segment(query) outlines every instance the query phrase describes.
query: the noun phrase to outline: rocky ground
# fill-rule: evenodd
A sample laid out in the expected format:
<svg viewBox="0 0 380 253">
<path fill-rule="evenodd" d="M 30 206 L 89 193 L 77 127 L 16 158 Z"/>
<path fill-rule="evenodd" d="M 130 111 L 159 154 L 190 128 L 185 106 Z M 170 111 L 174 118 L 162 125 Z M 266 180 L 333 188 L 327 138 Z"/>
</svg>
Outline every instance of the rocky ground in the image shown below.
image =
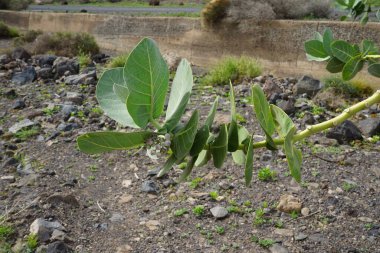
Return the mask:
<svg viewBox="0 0 380 253">
<path fill-rule="evenodd" d="M 304 155 L 302 184 L 297 184 L 290 178 L 283 152 L 255 150 L 255 169 L 269 167 L 276 174 L 264 181 L 259 179 L 256 172 L 251 187 L 244 187 L 244 168 L 234 165 L 230 156 L 222 169 L 216 170 L 211 163 L 195 170 L 188 182 L 178 185 L 175 180 L 181 172 L 180 165 L 162 180 L 154 177 L 164 160 L 151 160 L 144 149 L 90 156 L 82 153 L 76 147 L 76 137 L 85 132 L 121 128 L 101 112 L 94 96 L 96 81 L 107 56 L 99 55 L 93 59 L 96 65 L 79 70 L 78 60 L 46 55 L 32 57 L 20 48 L 10 56 L 0 55 L 0 164 L 0 252 L 32 252 L 25 249 L 29 233 L 35 233 L 39 238 L 36 252 L 111 252 L 262 252 L 283 253 L 290 252 L 373 253 L 380 252 L 380 140 L 374 136 L 380 134 L 379 106 L 374 106 L 362 112 L 349 122 L 333 130 L 310 138 L 299 145 Z M 323 121 L 336 115 L 339 98 L 319 90 L 323 87 L 319 81 L 306 77 L 300 79 L 264 76 L 251 80 L 246 80 L 236 85 L 239 120 L 260 139 L 262 134 L 253 115 L 249 100 L 250 85 L 254 82 L 261 83 L 269 99 L 289 113 L 300 128 Z M 222 96 L 217 118 L 218 123 L 228 120 L 229 112 L 228 87 L 196 87 L 189 108 L 198 108 L 205 118 L 216 95 Z M 12 226 L 13 233 L 1 235 L 1 227 Z M 278 211 L 286 209 L 296 210 L 290 214 Z M 284 203 L 284 198 L 290 199 L 290 203 Z"/>
</svg>

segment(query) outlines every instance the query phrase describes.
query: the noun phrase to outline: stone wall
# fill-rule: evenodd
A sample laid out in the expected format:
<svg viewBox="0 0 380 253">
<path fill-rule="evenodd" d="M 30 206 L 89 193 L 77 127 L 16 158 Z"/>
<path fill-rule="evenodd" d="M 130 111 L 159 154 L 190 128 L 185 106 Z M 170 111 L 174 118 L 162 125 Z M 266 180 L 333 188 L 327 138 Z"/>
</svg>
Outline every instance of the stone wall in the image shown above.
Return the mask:
<svg viewBox="0 0 380 253">
<path fill-rule="evenodd" d="M 249 20 L 242 21 L 238 27 L 227 25 L 222 26 L 215 30 L 208 30 L 202 29 L 200 19 L 190 18 L 146 17 L 134 17 L 81 13 L 52 13 L 30 12 L 16 12 L 0 11 L 0 19 L 9 24 L 25 30 L 40 29 L 46 32 L 66 31 L 79 32 L 87 32 L 93 34 L 102 49 L 124 52 L 131 50 L 141 38 L 149 36 L 156 40 L 164 53 L 173 52 L 190 60 L 193 64 L 205 67 L 209 67 L 217 62 L 221 57 L 233 55 L 239 56 L 243 54 L 259 58 L 269 72 L 278 75 L 284 75 L 289 76 L 294 75 L 311 74 L 318 77 L 328 74 L 323 64 L 307 61 L 303 48 L 304 42 L 312 37 L 315 31 L 321 32 L 328 27 L 332 29 L 337 38 L 358 42 L 365 38 L 372 39 L 380 46 L 380 23 L 370 23 L 364 27 L 356 23 L 346 22 L 312 21 L 302 21 L 280 20 L 260 22 Z M 376 81 L 365 74 L 359 77 L 375 82 Z"/>
</svg>

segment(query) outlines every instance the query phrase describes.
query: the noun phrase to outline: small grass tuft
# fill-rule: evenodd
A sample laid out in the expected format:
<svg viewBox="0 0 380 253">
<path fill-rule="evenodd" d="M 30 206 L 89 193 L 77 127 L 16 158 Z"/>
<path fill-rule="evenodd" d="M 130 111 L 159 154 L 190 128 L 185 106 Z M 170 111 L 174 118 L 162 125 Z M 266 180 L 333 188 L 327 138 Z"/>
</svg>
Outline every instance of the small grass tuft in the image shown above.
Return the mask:
<svg viewBox="0 0 380 253">
<path fill-rule="evenodd" d="M 18 132 L 14 134 L 14 136 L 22 141 L 24 141 L 39 134 L 40 130 L 40 128 L 36 126 L 33 127 L 28 129 L 21 130 Z"/>
<path fill-rule="evenodd" d="M 192 209 L 193 215 L 194 213 L 197 217 L 201 217 L 205 212 L 205 207 L 202 205 L 198 205 L 196 206 Z"/>
<path fill-rule="evenodd" d="M 18 30 L 12 27 L 10 27 L 4 23 L 5 22 L 0 21 L 0 38 L 5 39 L 13 38 L 21 36 L 20 35 L 18 31 Z"/>
<path fill-rule="evenodd" d="M 78 57 L 79 64 L 81 69 L 88 67 L 92 62 L 90 55 L 87 53 L 83 53 L 85 52 L 80 51 Z"/>
<path fill-rule="evenodd" d="M 325 84 L 324 89 L 332 89 L 335 94 L 343 95 L 348 97 L 351 98 L 360 98 L 364 96 L 370 95 L 373 93 L 373 89 L 370 87 L 364 82 L 360 80 L 346 81 L 343 80 L 339 77 L 331 77 L 323 79 L 324 83 Z"/>
<path fill-rule="evenodd" d="M 34 252 L 38 245 L 38 236 L 35 234 L 32 234 L 28 235 L 26 244 L 27 248 L 28 251 L 26 252 Z"/>
<path fill-rule="evenodd" d="M 261 168 L 258 172 L 258 179 L 261 181 L 266 181 L 264 182 L 270 181 L 274 181 L 276 179 L 276 175 L 277 175 L 276 171 L 271 170 L 269 167 L 263 167 L 265 168 Z"/>
<path fill-rule="evenodd" d="M 234 83 L 241 81 L 244 78 L 253 78 L 259 76 L 262 72 L 262 67 L 260 63 L 256 59 L 244 56 L 240 57 L 241 58 L 235 57 L 227 57 L 222 60 L 203 78 L 202 83 L 204 85 L 225 85 L 229 84 L 230 80 Z"/>
<path fill-rule="evenodd" d="M 183 208 L 176 210 L 174 213 L 174 214 L 176 217 L 180 217 L 187 213 L 188 213 L 188 209 L 184 208 Z"/>
<path fill-rule="evenodd" d="M 127 61 L 129 54 L 130 53 L 126 53 L 119 55 L 113 58 L 108 62 L 106 66 L 107 68 L 111 68 L 124 67 L 126 61 Z"/>
</svg>

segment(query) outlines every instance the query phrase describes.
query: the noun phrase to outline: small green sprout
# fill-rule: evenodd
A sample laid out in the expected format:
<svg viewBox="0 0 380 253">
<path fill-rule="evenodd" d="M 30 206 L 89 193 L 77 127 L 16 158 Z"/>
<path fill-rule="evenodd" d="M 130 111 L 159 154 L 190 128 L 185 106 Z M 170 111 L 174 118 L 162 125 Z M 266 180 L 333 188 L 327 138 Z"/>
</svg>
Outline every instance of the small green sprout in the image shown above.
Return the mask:
<svg viewBox="0 0 380 253">
<path fill-rule="evenodd" d="M 38 236 L 35 234 L 31 234 L 29 236 L 28 234 L 26 245 L 29 253 L 30 252 L 34 252 L 38 245 Z"/>
<path fill-rule="evenodd" d="M 209 194 L 211 199 L 215 201 L 216 201 L 219 196 L 218 192 L 216 191 L 211 191 Z"/>
<path fill-rule="evenodd" d="M 180 217 L 187 213 L 188 213 L 188 209 L 184 208 L 183 208 L 176 210 L 174 213 L 174 214 L 176 217 Z"/>
<path fill-rule="evenodd" d="M 356 188 L 357 186 L 357 185 L 352 183 L 344 182 L 342 186 L 343 190 L 347 192 L 349 192 Z"/>
<path fill-rule="evenodd" d="M 265 168 L 261 168 L 258 172 L 258 176 L 259 180 L 264 181 L 271 181 L 275 180 L 277 173 L 269 168 L 270 167 L 263 167 Z"/>
<path fill-rule="evenodd" d="M 220 226 L 216 225 L 215 227 L 215 231 L 220 235 L 224 234 L 225 232 L 225 230 L 223 226 Z"/>
<path fill-rule="evenodd" d="M 205 211 L 205 207 L 202 205 L 199 205 L 195 206 L 192 210 L 192 211 L 197 217 L 201 217 L 204 213 Z"/>
<path fill-rule="evenodd" d="M 193 179 L 190 183 L 189 187 L 193 189 L 196 189 L 202 181 L 202 178 L 196 177 L 198 178 Z"/>
<path fill-rule="evenodd" d="M 297 219 L 299 215 L 299 213 L 295 211 L 293 211 L 290 213 L 290 217 L 293 219 Z"/>
</svg>

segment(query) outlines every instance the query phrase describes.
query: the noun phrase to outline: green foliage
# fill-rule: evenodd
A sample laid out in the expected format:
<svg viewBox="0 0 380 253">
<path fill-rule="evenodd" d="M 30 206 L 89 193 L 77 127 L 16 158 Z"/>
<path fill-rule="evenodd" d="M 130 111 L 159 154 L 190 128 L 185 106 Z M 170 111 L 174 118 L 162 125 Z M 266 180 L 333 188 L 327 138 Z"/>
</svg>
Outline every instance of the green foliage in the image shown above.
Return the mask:
<svg viewBox="0 0 380 253">
<path fill-rule="evenodd" d="M 20 35 L 17 29 L 12 27 L 7 26 L 4 22 L 0 21 L 0 37 L 1 39 L 5 39 L 12 38 L 20 36 Z"/>
<path fill-rule="evenodd" d="M 51 116 L 59 112 L 60 108 L 59 106 L 55 106 L 51 108 L 47 107 L 42 110 L 45 115 L 47 116 Z"/>
<path fill-rule="evenodd" d="M 15 137 L 23 141 L 24 141 L 30 138 L 39 134 L 40 132 L 40 128 L 36 126 L 32 126 L 34 127 L 27 129 L 23 129 L 14 134 Z"/>
<path fill-rule="evenodd" d="M 343 9 L 347 11 L 348 11 L 348 15 L 340 17 L 342 21 L 346 20 L 348 18 L 352 18 L 355 20 L 360 17 L 360 22 L 363 26 L 364 25 L 369 21 L 369 15 L 372 11 L 372 7 L 380 7 L 380 1 L 378 0 L 336 0 L 336 4 Z M 377 16 L 380 21 L 379 14 L 380 13 L 378 10 L 377 15 Z"/>
<path fill-rule="evenodd" d="M 176 217 L 180 217 L 187 213 L 188 213 L 188 209 L 186 208 L 182 208 L 177 210 L 174 212 L 174 214 Z"/>
<path fill-rule="evenodd" d="M 293 211 L 290 213 L 290 217 L 293 219 L 297 219 L 299 215 L 299 213 L 295 211 Z"/>
<path fill-rule="evenodd" d="M 202 181 L 202 178 L 198 177 L 194 179 L 190 182 L 190 183 L 189 187 L 193 189 L 196 189 Z"/>
<path fill-rule="evenodd" d="M 197 216 L 197 217 L 201 217 L 205 212 L 205 207 L 202 205 L 199 205 L 195 206 L 192 210 L 193 214 Z"/>
<path fill-rule="evenodd" d="M 26 244 L 27 248 L 28 251 L 30 252 L 34 252 L 38 245 L 38 236 L 35 234 L 32 234 L 28 235 Z"/>
<path fill-rule="evenodd" d="M 26 43 L 30 43 L 34 42 L 39 35 L 43 34 L 43 31 L 39 30 L 29 30 L 22 34 L 18 37 L 14 39 L 14 44 L 16 47 L 21 46 L 22 46 Z"/>
<path fill-rule="evenodd" d="M 276 171 L 271 170 L 269 167 L 263 167 L 265 168 L 261 168 L 258 172 L 258 179 L 262 181 L 271 181 L 276 179 L 276 175 L 277 175 Z"/>
<path fill-rule="evenodd" d="M 225 232 L 225 231 L 224 227 L 216 225 L 215 226 L 215 230 L 219 235 L 223 235 Z"/>
<path fill-rule="evenodd" d="M 10 236 L 14 233 L 14 229 L 10 226 L 6 225 L 0 225 L 0 241 L 3 240 L 7 239 Z"/>
<path fill-rule="evenodd" d="M 349 192 L 356 188 L 357 186 L 357 185 L 352 183 L 344 182 L 342 186 L 343 190 L 347 192 Z"/>
<path fill-rule="evenodd" d="M 92 62 L 90 55 L 85 53 L 81 51 L 80 52 L 78 56 L 78 58 L 79 64 L 81 69 L 89 66 Z"/>
<path fill-rule="evenodd" d="M 114 68 L 124 67 L 125 62 L 126 62 L 129 55 L 129 53 L 124 53 L 122 54 L 117 56 L 113 58 L 107 63 L 106 67 L 109 68 L 113 69 Z"/>
<path fill-rule="evenodd" d="M 343 95 L 349 98 L 360 98 L 364 96 L 369 95 L 373 93 L 373 89 L 367 85 L 365 83 L 358 80 L 349 81 L 345 81 L 341 78 L 337 77 L 330 77 L 324 79 L 324 85 L 325 83 L 324 89 L 331 89 L 335 94 L 339 95 Z"/>
<path fill-rule="evenodd" d="M 262 67 L 260 63 L 256 59 L 243 56 L 239 58 L 237 57 L 228 57 L 223 59 L 214 67 L 210 71 L 204 78 L 202 81 L 202 84 L 207 85 L 229 85 L 230 81 L 234 83 L 240 81 L 244 78 L 253 78 L 259 76 L 262 72 Z"/>
<path fill-rule="evenodd" d="M 210 198 L 215 201 L 216 200 L 218 199 L 219 195 L 217 191 L 211 191 L 209 194 Z"/>
<path fill-rule="evenodd" d="M 326 29 L 323 35 L 316 33 L 315 39 L 310 40 L 305 43 L 305 49 L 309 60 L 318 61 L 328 61 L 326 69 L 332 73 L 337 73 L 342 72 L 342 77 L 344 81 L 352 80 L 363 68 L 367 63 L 368 67 L 368 72 L 372 75 L 377 77 L 380 76 L 380 63 L 378 63 L 378 59 L 380 59 L 379 51 L 374 42 L 365 39 L 360 45 L 352 44 L 342 40 L 334 40 L 333 35 L 330 29 Z"/>
<path fill-rule="evenodd" d="M 80 54 L 80 53 L 89 55 L 93 55 L 99 52 L 99 47 L 96 42 L 94 37 L 87 33 L 55 32 L 57 33 L 47 33 L 40 35 L 34 44 L 34 53 L 39 54 L 44 54 L 49 51 L 53 52 L 57 55 L 62 56 L 74 57 Z"/>
</svg>

